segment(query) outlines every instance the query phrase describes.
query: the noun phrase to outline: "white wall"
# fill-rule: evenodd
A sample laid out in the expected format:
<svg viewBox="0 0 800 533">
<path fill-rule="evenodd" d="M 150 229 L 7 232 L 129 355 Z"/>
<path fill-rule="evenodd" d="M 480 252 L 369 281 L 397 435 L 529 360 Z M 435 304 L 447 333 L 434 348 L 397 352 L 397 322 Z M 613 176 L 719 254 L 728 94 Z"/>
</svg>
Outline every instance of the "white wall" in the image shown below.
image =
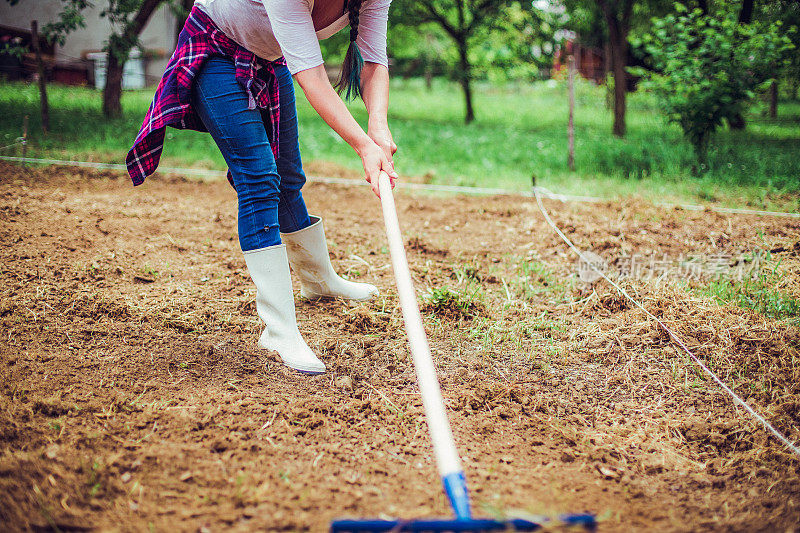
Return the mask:
<svg viewBox="0 0 800 533">
<path fill-rule="evenodd" d="M 86 27 L 69 34 L 64 46 L 56 48 L 56 61 L 60 63 L 68 63 L 79 60 L 88 52 L 101 50 L 110 32 L 110 25 L 107 19 L 100 17 L 104 2 L 100 0 L 93 2 L 94 6 L 85 10 Z M 166 6 L 162 6 L 152 16 L 140 37 L 143 47 L 147 50 L 162 51 L 166 57 L 148 62 L 146 72 L 149 83 L 156 83 L 163 71 L 174 48 L 175 36 L 175 16 Z M 29 31 L 31 20 L 38 20 L 40 28 L 49 22 L 56 20 L 62 4 L 59 0 L 21 0 L 14 7 L 4 0 L 0 0 L 0 25 L 8 26 Z"/>
</svg>

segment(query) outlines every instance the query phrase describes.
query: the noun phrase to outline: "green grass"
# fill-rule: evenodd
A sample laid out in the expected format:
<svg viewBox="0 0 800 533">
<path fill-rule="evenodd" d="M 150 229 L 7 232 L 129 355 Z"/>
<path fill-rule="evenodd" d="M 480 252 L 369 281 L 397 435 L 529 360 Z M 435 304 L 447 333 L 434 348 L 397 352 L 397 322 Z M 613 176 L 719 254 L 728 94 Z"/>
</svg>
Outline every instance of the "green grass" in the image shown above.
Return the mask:
<svg viewBox="0 0 800 533">
<path fill-rule="evenodd" d="M 429 288 L 427 292 L 423 296 L 423 310 L 438 316 L 445 316 L 467 318 L 472 318 L 479 314 L 483 311 L 484 307 L 483 299 L 480 290 L 480 285 L 475 284 L 462 290 L 449 288 L 445 286 Z"/>
<path fill-rule="evenodd" d="M 782 320 L 787 320 L 800 326 L 800 300 L 779 288 L 786 275 L 780 271 L 780 263 L 772 260 L 769 253 L 766 253 L 764 266 L 759 269 L 752 275 L 747 275 L 743 279 L 721 278 L 711 282 L 708 286 L 699 291 L 722 303 L 732 303 L 743 308 L 750 309 L 767 317 Z"/>
<path fill-rule="evenodd" d="M 581 82 L 577 88 L 576 129 L 576 172 L 569 171 L 566 164 L 566 90 L 562 82 L 499 86 L 476 84 L 477 121 L 467 127 L 463 123 L 463 99 L 457 86 L 438 79 L 430 92 L 420 80 L 393 80 L 391 91 L 390 123 L 399 149 L 395 162 L 399 173 L 437 183 L 528 189 L 534 174 L 539 185 L 564 192 L 608 196 L 635 194 L 657 199 L 688 199 L 773 209 L 800 211 L 800 102 L 782 102 L 778 119 L 764 119 L 760 103 L 754 107 L 746 132 L 721 131 L 712 142 L 707 173 L 694 176 L 692 151 L 675 126 L 666 125 L 651 94 L 635 93 L 629 97 L 628 136 L 622 140 L 611 136 L 611 114 L 604 106 L 604 88 Z M 122 163 L 152 97 L 153 89 L 126 92 L 123 100 L 124 118 L 106 122 L 100 114 L 101 95 L 93 89 L 51 86 L 51 133 L 42 137 L 38 124 L 38 92 L 34 85 L 0 82 L 0 147 L 13 141 L 20 133 L 23 114 L 31 115 L 31 155 Z M 304 162 L 326 161 L 357 171 L 361 163 L 353 151 L 326 126 L 298 91 L 298 106 Z M 223 170 L 223 160 L 207 133 L 169 130 L 162 164 Z M 359 122 L 366 123 L 364 107 L 355 102 L 351 106 Z"/>
<path fill-rule="evenodd" d="M 770 318 L 781 319 L 789 319 L 800 325 L 800 302 L 792 296 L 771 287 L 769 283 L 762 279 L 740 281 L 728 280 L 720 280 L 711 283 L 708 288 L 708 293 L 714 296 L 720 302 L 731 302 L 743 308 L 751 309 Z"/>
</svg>

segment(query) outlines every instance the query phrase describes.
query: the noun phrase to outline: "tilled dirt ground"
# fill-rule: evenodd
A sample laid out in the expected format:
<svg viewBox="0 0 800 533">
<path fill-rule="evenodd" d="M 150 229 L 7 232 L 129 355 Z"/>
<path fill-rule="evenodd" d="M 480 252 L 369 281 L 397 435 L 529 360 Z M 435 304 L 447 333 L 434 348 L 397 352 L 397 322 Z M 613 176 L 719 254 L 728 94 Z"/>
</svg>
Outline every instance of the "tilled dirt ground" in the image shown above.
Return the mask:
<svg viewBox="0 0 800 533">
<path fill-rule="evenodd" d="M 296 374 L 255 344 L 260 328 L 254 309 L 254 292 L 236 240 L 235 195 L 227 184 L 156 178 L 135 190 L 123 176 L 66 169 L 28 169 L 0 166 L 0 522 L 3 530 L 119 531 L 323 530 L 337 517 L 418 517 L 447 515 L 407 350 L 378 203 L 367 189 L 309 183 L 305 193 L 311 212 L 324 216 L 333 263 L 346 276 L 378 284 L 382 296 L 367 305 L 335 301 L 297 301 L 300 329 L 330 370 L 318 378 Z M 593 512 L 601 518 L 601 531 L 800 531 L 800 463 L 700 374 L 657 326 L 603 283 L 576 280 L 577 262 L 528 198 L 434 196 L 397 192 L 399 212 L 443 389 L 478 514 L 496 516 Z M 800 333 L 794 324 L 714 302 L 694 289 L 704 280 L 665 278 L 628 281 L 625 285 L 775 425 L 794 439 L 800 438 Z M 800 220 L 669 210 L 632 200 L 604 205 L 545 203 L 557 223 L 581 248 L 593 250 L 613 266 L 637 253 L 647 257 L 740 256 L 756 249 L 771 250 L 771 264 L 780 266 L 780 291 L 800 299 Z"/>
</svg>

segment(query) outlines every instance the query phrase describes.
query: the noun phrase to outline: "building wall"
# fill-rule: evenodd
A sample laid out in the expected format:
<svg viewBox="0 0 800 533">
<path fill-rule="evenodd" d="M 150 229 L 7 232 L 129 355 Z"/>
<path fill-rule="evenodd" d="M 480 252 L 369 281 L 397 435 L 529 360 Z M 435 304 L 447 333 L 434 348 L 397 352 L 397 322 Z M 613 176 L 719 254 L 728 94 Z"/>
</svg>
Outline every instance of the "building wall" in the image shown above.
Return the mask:
<svg viewBox="0 0 800 533">
<path fill-rule="evenodd" d="M 87 52 L 98 51 L 102 49 L 110 31 L 110 25 L 107 19 L 99 16 L 104 6 L 102 1 L 98 1 L 84 11 L 86 26 L 69 34 L 64 46 L 56 46 L 56 63 L 63 65 L 82 62 Z M 145 74 L 149 83 L 155 83 L 160 77 L 174 48 L 176 16 L 166 6 L 162 6 L 151 17 L 140 38 L 145 50 L 156 52 L 161 57 L 145 62 Z M 16 28 L 29 32 L 31 20 L 37 20 L 40 28 L 49 22 L 56 20 L 62 4 L 59 0 L 21 0 L 14 6 L 3 0 L 0 3 L 0 25 Z"/>
</svg>

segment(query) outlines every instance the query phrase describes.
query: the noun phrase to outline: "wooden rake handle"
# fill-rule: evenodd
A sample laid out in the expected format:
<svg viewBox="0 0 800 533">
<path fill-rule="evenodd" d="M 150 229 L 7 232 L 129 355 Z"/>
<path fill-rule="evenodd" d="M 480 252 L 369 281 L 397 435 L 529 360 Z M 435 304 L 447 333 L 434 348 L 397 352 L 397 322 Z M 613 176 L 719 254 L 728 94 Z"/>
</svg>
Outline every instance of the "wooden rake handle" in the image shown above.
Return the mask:
<svg viewBox="0 0 800 533">
<path fill-rule="evenodd" d="M 433 443 L 435 456 L 439 471 L 457 516 L 466 518 L 469 513 L 462 469 L 444 404 L 420 313 L 403 243 L 389 176 L 384 171 L 379 174 L 379 189 L 386 231 L 397 288 L 411 353 L 422 398 L 428 426 Z M 454 495 L 452 491 L 460 493 Z"/>
</svg>

